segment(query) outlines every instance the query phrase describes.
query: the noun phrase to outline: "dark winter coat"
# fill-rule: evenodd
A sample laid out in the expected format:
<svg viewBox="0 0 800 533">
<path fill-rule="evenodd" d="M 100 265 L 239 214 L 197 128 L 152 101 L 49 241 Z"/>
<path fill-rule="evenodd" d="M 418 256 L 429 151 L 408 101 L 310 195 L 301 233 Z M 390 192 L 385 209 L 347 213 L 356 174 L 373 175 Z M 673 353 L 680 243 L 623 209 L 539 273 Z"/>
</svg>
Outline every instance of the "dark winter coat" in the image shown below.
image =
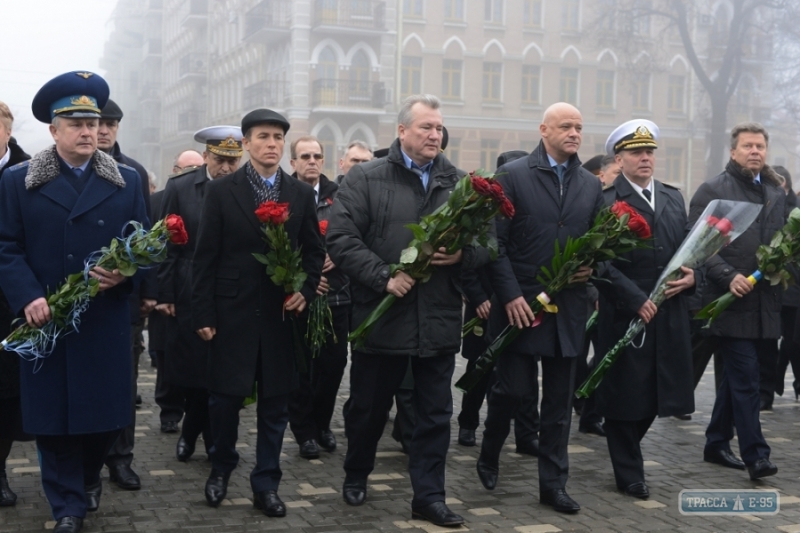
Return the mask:
<svg viewBox="0 0 800 533">
<path fill-rule="evenodd" d="M 152 352 L 156 351 L 161 352 L 165 351 L 166 341 L 166 317 L 154 309 L 148 316 L 148 350 Z M 162 190 L 154 193 L 150 196 L 151 212 L 156 220 L 162 218 L 161 209 L 164 191 Z M 153 269 L 155 270 L 157 275 L 157 269 Z"/>
<path fill-rule="evenodd" d="M 550 268 L 556 240 L 564 247 L 567 237 L 579 237 L 589 230 L 603 205 L 602 188 L 598 179 L 583 168 L 577 154 L 570 157 L 564 177 L 563 193 L 561 194 L 557 175 L 550 165 L 544 145 L 541 141 L 537 148 L 527 157 L 515 160 L 499 168 L 497 180 L 501 183 L 516 212 L 512 219 L 499 218 L 497 222 L 498 259 L 490 264 L 492 283 L 495 293 L 490 319 L 490 335 L 497 335 L 508 323 L 504 305 L 521 296 L 530 302 L 546 288 L 537 280 L 543 266 Z M 583 340 L 588 308 L 586 285 L 564 289 L 556 295 L 551 295 L 559 313 L 545 315 L 539 327 L 527 329 L 509 346 L 508 350 L 534 355 L 554 356 L 558 344 L 564 357 L 574 357 L 583 353 Z"/>
<path fill-rule="evenodd" d="M 754 175 L 731 160 L 723 173 L 705 182 L 700 186 L 690 202 L 689 224 L 694 224 L 711 200 L 720 199 L 751 202 L 764 206 L 756 219 L 745 232 L 706 263 L 707 281 L 703 289 L 703 306 L 728 292 L 730 283 L 737 274 L 748 276 L 757 269 L 756 251 L 759 245 L 769 243 L 774 233 L 782 228 L 786 220 L 785 195 L 775 174 L 768 165 L 761 170 L 761 185 L 754 184 Z M 782 289 L 780 285 L 772 286 L 768 283 L 762 282 L 757 284 L 752 292 L 738 300 L 719 316 L 711 326 L 710 335 L 745 339 L 778 339 L 781 335 L 781 319 Z"/>
<path fill-rule="evenodd" d="M 192 316 L 192 258 L 197 247 L 201 216 L 206 188 L 211 181 L 208 177 L 206 165 L 169 179 L 164 190 L 160 216 L 176 214 L 182 217 L 189 239 L 186 245 L 179 246 L 169 245 L 167 258 L 158 268 L 158 302 L 175 304 L 175 317 L 165 317 L 166 325 L 165 367 L 167 379 L 177 385 L 194 388 L 205 388 L 207 380 L 209 343 L 204 341 L 197 335 Z"/>
<path fill-rule="evenodd" d="M 205 190 L 205 197 L 192 265 L 192 311 L 195 330 L 207 327 L 216 328 L 216 335 L 211 342 L 208 387 L 209 391 L 236 396 L 248 396 L 252 392 L 254 381 L 258 379 L 261 389 L 269 396 L 288 394 L 296 388 L 298 381 L 290 317 L 282 311 L 287 294 L 271 281 L 264 266 L 253 257 L 253 253 L 267 253 L 267 247 L 261 224 L 255 215 L 256 201 L 244 167 L 232 174 L 209 182 Z M 302 269 L 308 276 L 301 290 L 306 302 L 311 302 L 318 286 L 325 253 L 321 238 L 315 209 L 313 188 L 282 172 L 279 202 L 288 203 L 291 215 L 284 225 L 293 247 L 302 247 Z M 256 369 L 260 362 L 261 375 L 256 376 Z"/>
<path fill-rule="evenodd" d="M 405 166 L 399 140 L 394 140 L 387 157 L 353 166 L 340 186 L 337 199 L 334 203 L 327 236 L 328 251 L 333 261 L 351 279 L 352 317 L 353 330 L 363 322 L 385 296 L 391 265 L 399 262 L 401 252 L 413 238 L 412 232 L 405 226 L 432 212 L 447 200 L 461 174 L 442 154 L 436 156 L 430 174 L 427 191 L 423 187 L 419 176 Z M 436 269 L 427 283 L 417 282 L 405 296 L 398 299 L 376 324 L 361 350 L 365 353 L 423 357 L 454 354 L 459 350 L 461 342 L 462 300 L 460 289 L 460 269 L 478 266 L 488 260 L 488 252 L 481 248 L 465 247 L 461 264 Z"/>
<path fill-rule="evenodd" d="M 83 270 L 85 257 L 110 243 L 129 220 L 139 220 L 149 227 L 138 175 L 132 168 L 117 163 L 110 157 L 98 150 L 87 168 L 85 189 L 79 194 L 66 177 L 70 170 L 57 156 L 53 146 L 36 155 L 32 160 L 7 169 L 0 181 L 0 284 L 14 313 L 20 313 L 26 305 L 62 283 L 67 275 Z M 27 433 L 46 435 L 82 434 L 115 430 L 131 424 L 132 381 L 130 317 L 127 299 L 135 284 L 136 277 L 96 296 L 81 317 L 80 331 L 61 338 L 38 372 L 33 374 L 33 362 L 21 362 L 21 396 L 24 428 Z"/>
<path fill-rule="evenodd" d="M 600 414 L 611 419 L 635 421 L 654 416 L 670 416 L 694 412 L 690 326 L 687 297 L 695 291 L 691 288 L 663 302 L 654 319 L 645 328 L 644 344 L 639 349 L 629 345 L 611 368 L 597 389 L 597 407 Z M 687 235 L 687 218 L 684 200 L 679 190 L 653 180 L 655 212 L 621 173 L 603 193 L 605 203 L 610 206 L 617 200 L 625 201 L 643 216 L 650 226 L 653 236 L 647 247 L 625 254 L 619 259 L 605 264 L 598 275 L 611 283 L 599 282 L 595 284 L 601 294 L 599 309 L 597 355 L 603 357 L 626 332 L 631 322 L 638 317 L 637 312 L 648 299 L 659 277 Z M 695 282 L 701 281 L 696 270 Z"/>
</svg>

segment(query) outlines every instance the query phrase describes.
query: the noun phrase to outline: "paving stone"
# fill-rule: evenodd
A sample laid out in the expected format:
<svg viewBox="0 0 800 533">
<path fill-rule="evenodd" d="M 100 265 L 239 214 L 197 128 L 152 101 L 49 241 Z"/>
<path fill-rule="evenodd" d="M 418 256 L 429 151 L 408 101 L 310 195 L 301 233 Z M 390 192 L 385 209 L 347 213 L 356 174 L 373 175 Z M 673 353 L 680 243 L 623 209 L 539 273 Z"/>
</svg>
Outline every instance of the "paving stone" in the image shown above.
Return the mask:
<svg viewBox="0 0 800 533">
<path fill-rule="evenodd" d="M 561 529 L 551 524 L 541 524 L 539 525 L 519 526 L 514 528 L 515 531 L 519 533 L 555 533 L 563 531 Z"/>
<path fill-rule="evenodd" d="M 469 509 L 468 512 L 476 516 L 499 515 L 499 511 L 488 507 L 486 508 L 477 508 Z"/>
</svg>

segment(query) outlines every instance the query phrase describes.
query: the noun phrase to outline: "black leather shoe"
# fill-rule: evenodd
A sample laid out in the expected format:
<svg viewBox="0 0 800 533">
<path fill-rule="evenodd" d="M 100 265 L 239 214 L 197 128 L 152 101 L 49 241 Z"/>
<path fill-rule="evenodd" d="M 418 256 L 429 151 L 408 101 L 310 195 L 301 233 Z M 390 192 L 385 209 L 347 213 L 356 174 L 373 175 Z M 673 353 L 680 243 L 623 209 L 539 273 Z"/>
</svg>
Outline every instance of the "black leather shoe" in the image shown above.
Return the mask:
<svg viewBox="0 0 800 533">
<path fill-rule="evenodd" d="M 769 400 L 764 400 L 763 398 L 760 402 L 760 411 L 771 411 L 773 408 L 773 401 Z"/>
<path fill-rule="evenodd" d="M 692 415 L 690 414 L 683 414 L 681 415 L 674 415 L 674 418 L 678 420 L 684 421 L 688 421 L 692 420 Z"/>
<path fill-rule="evenodd" d="M 537 457 L 539 456 L 539 439 L 533 439 L 528 442 L 518 442 L 516 446 L 516 453 L 529 455 Z"/>
<path fill-rule="evenodd" d="M 211 507 L 218 507 L 225 498 L 227 494 L 227 487 L 230 475 L 230 473 L 223 473 L 213 468 L 205 485 L 205 496 L 208 503 Z"/>
<path fill-rule="evenodd" d="M 299 453 L 300 457 L 307 459 L 315 459 L 319 458 L 320 453 L 318 445 L 314 439 L 309 439 L 300 445 Z"/>
<path fill-rule="evenodd" d="M 17 495 L 10 489 L 6 475 L 2 475 L 0 478 L 0 507 L 14 506 L 17 500 Z"/>
<path fill-rule="evenodd" d="M 366 494 L 367 490 L 365 481 L 361 482 L 345 481 L 343 488 L 343 498 L 348 505 L 355 506 L 359 506 L 364 504 L 366 500 Z"/>
<path fill-rule="evenodd" d="M 647 485 L 643 482 L 636 482 L 627 486 L 623 489 L 621 489 L 624 494 L 637 498 L 645 500 L 649 498 L 650 494 Z"/>
<path fill-rule="evenodd" d="M 741 470 L 745 470 L 745 464 L 733 454 L 733 452 L 729 450 L 704 450 L 704 461 L 721 465 L 727 467 Z"/>
<path fill-rule="evenodd" d="M 545 490 L 540 493 L 540 503 L 551 506 L 556 512 L 571 513 L 576 513 L 581 509 L 580 505 L 571 498 L 564 489 L 552 489 L 548 490 Z"/>
<path fill-rule="evenodd" d="M 187 462 L 193 454 L 195 450 L 195 444 L 190 445 L 188 441 L 182 436 L 178 440 L 176 447 L 176 456 L 179 461 L 183 462 Z"/>
<path fill-rule="evenodd" d="M 178 423 L 173 421 L 169 421 L 161 424 L 161 433 L 178 433 L 179 429 Z"/>
<path fill-rule="evenodd" d="M 140 394 L 137 394 L 135 401 L 135 405 L 138 407 L 142 405 L 142 398 Z"/>
<path fill-rule="evenodd" d="M 320 432 L 319 441 L 319 446 L 325 451 L 330 453 L 335 451 L 337 447 L 337 443 L 336 439 L 334 435 L 330 429 L 325 429 Z"/>
<path fill-rule="evenodd" d="M 64 517 L 58 520 L 54 528 L 53 533 L 78 533 L 82 528 L 83 523 L 83 519 L 78 517 L 74 517 L 68 516 L 69 517 Z"/>
<path fill-rule="evenodd" d="M 458 444 L 464 446 L 468 447 L 472 447 L 476 446 L 476 434 L 475 430 L 460 428 L 458 436 Z"/>
<path fill-rule="evenodd" d="M 579 426 L 579 432 L 587 434 L 591 434 L 603 437 L 605 437 L 606 433 L 603 428 L 601 422 L 597 422 Z"/>
<path fill-rule="evenodd" d="M 464 519 L 460 516 L 454 513 L 448 508 L 444 502 L 439 501 L 424 507 L 418 508 L 412 508 L 412 519 L 421 520 L 425 520 L 438 526 L 449 527 L 456 527 L 464 524 Z"/>
<path fill-rule="evenodd" d="M 109 466 L 109 477 L 110 481 L 116 483 L 117 486 L 125 490 L 139 490 L 141 487 L 141 482 L 139 476 L 134 472 L 130 466 L 123 464 Z"/>
<path fill-rule="evenodd" d="M 493 466 L 479 458 L 476 466 L 479 479 L 486 490 L 494 490 L 498 481 L 499 473 L 499 469 L 497 466 Z"/>
<path fill-rule="evenodd" d="M 98 480 L 95 484 L 85 486 L 85 492 L 87 500 L 87 511 L 94 512 L 98 510 L 101 496 L 102 492 L 102 481 Z"/>
<path fill-rule="evenodd" d="M 286 516 L 286 507 L 275 490 L 258 492 L 253 494 L 254 508 L 261 510 L 267 517 L 282 517 Z"/>
<path fill-rule="evenodd" d="M 754 480 L 774 475 L 778 472 L 778 467 L 772 463 L 768 458 L 760 458 L 752 465 L 747 467 L 748 472 L 751 480 Z"/>
</svg>

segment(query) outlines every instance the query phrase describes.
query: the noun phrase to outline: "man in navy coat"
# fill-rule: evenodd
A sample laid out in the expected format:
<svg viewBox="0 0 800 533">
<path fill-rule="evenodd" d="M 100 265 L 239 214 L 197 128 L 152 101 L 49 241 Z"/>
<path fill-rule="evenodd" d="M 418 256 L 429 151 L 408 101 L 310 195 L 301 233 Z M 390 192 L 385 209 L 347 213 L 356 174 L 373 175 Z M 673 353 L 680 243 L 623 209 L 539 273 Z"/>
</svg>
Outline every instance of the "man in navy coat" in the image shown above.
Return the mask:
<svg viewBox="0 0 800 533">
<path fill-rule="evenodd" d="M 97 150 L 98 118 L 110 92 L 104 79 L 90 72 L 68 72 L 49 81 L 35 96 L 32 106 L 34 117 L 48 124 L 56 145 L 37 154 L 33 159 L 5 170 L 0 186 L 0 283 L 12 309 L 32 326 L 41 327 L 52 318 L 46 299 L 47 291 L 58 287 L 67 275 L 84 270 L 84 258 L 110 243 L 128 221 L 136 220 L 149 225 L 137 172 Z M 118 273 L 95 267 L 88 275 L 99 280 L 100 291 L 81 316 L 80 330 L 58 339 L 53 353 L 42 361 L 37 373 L 31 360 L 21 361 L 21 396 L 24 430 L 36 436 L 40 458 L 43 487 L 56 521 L 55 533 L 80 532 L 86 512 L 98 508 L 101 489 L 100 472 L 105 457 L 123 427 L 131 423 L 132 403 L 128 296 L 135 284 Z"/>
</svg>

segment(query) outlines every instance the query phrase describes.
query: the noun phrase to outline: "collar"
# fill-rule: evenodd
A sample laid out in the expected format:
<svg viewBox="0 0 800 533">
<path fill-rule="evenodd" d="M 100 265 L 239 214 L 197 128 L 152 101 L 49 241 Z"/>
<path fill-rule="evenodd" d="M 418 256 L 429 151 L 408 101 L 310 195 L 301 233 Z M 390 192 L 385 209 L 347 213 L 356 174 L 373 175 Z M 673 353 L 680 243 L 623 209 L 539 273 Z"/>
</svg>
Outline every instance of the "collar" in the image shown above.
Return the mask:
<svg viewBox="0 0 800 533">
<path fill-rule="evenodd" d="M 10 159 L 11 151 L 10 152 L 10 148 L 7 144 L 6 147 L 6 151 L 4 155 L 0 160 L 0 169 L 1 169 L 7 164 Z"/>
<path fill-rule="evenodd" d="M 267 178 L 264 177 L 259 175 L 261 179 L 268 183 L 269 183 L 270 187 L 274 187 L 276 178 L 277 176 L 277 170 L 274 174 Z"/>
<path fill-rule="evenodd" d="M 80 165 L 77 167 L 73 167 L 68 163 L 64 162 L 72 169 L 74 169 L 79 168 L 83 174 L 85 171 L 88 165 L 91 160 L 91 157 L 90 159 L 86 161 L 81 165 Z"/>
<path fill-rule="evenodd" d="M 406 168 L 410 169 L 415 167 L 419 169 L 423 172 L 430 172 L 433 165 L 434 161 L 432 160 L 425 165 L 421 167 L 414 162 L 401 148 L 401 154 L 405 163 Z"/>
<path fill-rule="evenodd" d="M 209 180 L 213 180 L 213 177 L 211 176 L 207 166 L 206 165 L 205 170 L 206 176 L 208 179 Z"/>
<path fill-rule="evenodd" d="M 643 188 L 625 176 L 621 171 L 620 174 L 641 197 L 650 204 L 651 207 L 654 207 L 654 181 L 652 177 L 649 182 L 647 187 Z M 652 199 L 648 200 L 643 193 L 644 190 L 648 190 L 651 194 L 651 198 Z"/>
<path fill-rule="evenodd" d="M 27 190 L 35 189 L 57 178 L 61 171 L 55 144 L 35 155 L 31 160 L 25 180 L 25 186 Z M 93 168 L 99 177 L 118 187 L 123 188 L 127 185 L 120 173 L 117 163 L 112 157 L 98 149 L 91 159 Z"/>
<path fill-rule="evenodd" d="M 761 184 L 761 176 L 760 172 L 754 177 L 753 181 L 754 183 L 758 183 Z M 0 166 L 2 166 L 1 164 Z"/>
<path fill-rule="evenodd" d="M 561 166 L 562 167 L 563 167 L 565 171 L 567 167 L 567 162 L 563 163 L 557 163 L 549 154 L 545 152 L 546 155 L 548 159 L 549 163 L 551 167 Z"/>
</svg>

